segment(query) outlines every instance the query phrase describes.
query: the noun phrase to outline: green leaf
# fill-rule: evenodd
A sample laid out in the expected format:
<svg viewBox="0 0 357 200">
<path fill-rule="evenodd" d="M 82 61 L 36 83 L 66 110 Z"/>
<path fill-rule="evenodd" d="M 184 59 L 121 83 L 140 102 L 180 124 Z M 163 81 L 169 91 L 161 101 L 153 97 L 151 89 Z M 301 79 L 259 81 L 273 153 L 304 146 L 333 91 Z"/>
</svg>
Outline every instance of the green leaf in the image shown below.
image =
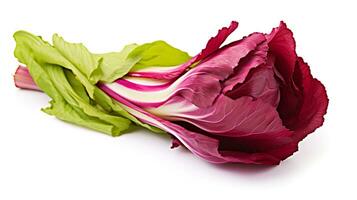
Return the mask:
<svg viewBox="0 0 357 200">
<path fill-rule="evenodd" d="M 174 47 L 163 41 L 159 40 L 154 42 L 141 45 L 136 48 L 129 54 L 128 59 L 135 59 L 133 60 L 139 59 L 140 61 L 135 64 L 136 65 L 130 70 L 133 71 L 147 67 L 153 66 L 158 67 L 174 66 L 179 65 L 187 61 L 191 58 L 189 54 Z"/>
<path fill-rule="evenodd" d="M 129 71 L 140 59 L 138 58 L 127 58 L 128 56 L 138 45 L 134 44 L 129 44 L 131 45 L 127 45 L 119 52 L 113 52 L 102 54 L 96 54 L 97 59 L 98 58 L 102 58 L 101 62 L 99 66 L 101 70 L 103 73 L 101 78 L 99 79 L 103 82 L 105 82 L 109 83 L 114 81 L 126 75 Z"/>
<path fill-rule="evenodd" d="M 88 68 L 90 72 L 87 71 L 83 72 L 78 69 L 86 70 L 78 67 L 61 54 L 59 50 L 55 48 L 48 43 L 43 41 L 41 37 L 35 36 L 27 32 L 23 31 L 19 31 L 14 34 L 14 36 L 16 43 L 15 55 L 21 63 L 28 64 L 23 61 L 23 57 L 20 54 L 24 52 L 18 49 L 22 48 L 26 49 L 25 53 L 29 54 L 38 62 L 42 64 L 48 64 L 57 65 L 67 69 L 71 70 L 76 77 L 84 86 L 90 97 L 93 97 L 94 88 L 95 88 L 94 84 L 96 83 L 96 78 L 98 72 L 94 72 L 89 68 Z M 89 77 L 87 76 L 89 73 Z"/>
<path fill-rule="evenodd" d="M 79 109 L 88 116 L 96 118 L 108 124 L 110 124 L 120 131 L 126 130 L 129 126 L 130 122 L 129 120 L 119 116 L 113 115 L 104 111 L 104 110 L 100 109 L 96 106 L 89 103 L 78 94 L 72 87 L 68 81 L 62 68 L 58 66 L 51 65 L 46 67 L 47 71 L 49 75 L 49 77 L 53 82 L 56 88 L 61 94 L 66 101 L 67 102 L 74 107 Z M 117 132 L 113 134 L 118 134 Z"/>
<path fill-rule="evenodd" d="M 91 103 L 91 100 L 88 95 L 84 87 L 75 77 L 73 73 L 68 70 L 65 70 L 65 75 L 68 81 L 71 86 L 76 92 L 85 102 L 90 103 Z"/>
<path fill-rule="evenodd" d="M 101 78 L 102 74 L 101 68 L 98 66 L 101 59 L 101 57 L 97 57 L 90 53 L 89 51 L 83 44 L 79 43 L 71 43 L 67 42 L 61 37 L 57 34 L 53 34 L 53 44 L 57 51 L 82 73 L 92 84 L 96 84 L 99 80 Z"/>
<path fill-rule="evenodd" d="M 129 128 L 130 120 L 117 115 L 113 115 L 102 108 L 93 101 L 90 98 L 84 89 L 85 88 L 80 81 L 76 79 L 74 74 L 69 70 L 57 64 L 52 64 L 52 61 L 56 60 L 66 64 L 68 62 L 59 55 L 54 52 L 57 52 L 50 47 L 48 43 L 44 42 L 41 38 L 29 36 L 28 34 L 20 34 L 20 36 L 15 34 L 15 38 L 18 42 L 15 51 L 15 55 L 20 61 L 28 66 L 29 71 L 35 82 L 41 89 L 53 99 L 50 107 L 43 109 L 44 112 L 53 115 L 62 120 L 90 128 L 100 131 L 113 136 L 119 135 L 124 131 Z M 47 49 L 52 52 L 46 54 L 43 49 Z M 93 96 L 96 86 L 92 84 L 93 90 Z M 54 58 L 55 54 L 59 58 Z M 39 56 L 35 54 L 39 52 Z M 48 56 L 41 57 L 41 56 L 46 55 Z"/>
<path fill-rule="evenodd" d="M 91 54 L 88 49 L 81 44 L 69 43 L 65 41 L 59 36 L 55 34 L 53 38 L 54 47 L 39 37 L 24 31 L 19 31 L 14 34 L 16 42 L 15 55 L 21 63 L 26 64 L 32 77 L 37 85 L 47 94 L 53 99 L 50 102 L 50 106 L 41 110 L 48 114 L 53 115 L 62 120 L 89 128 L 114 136 L 120 135 L 129 128 L 131 120 L 136 124 L 158 133 L 163 133 L 164 131 L 141 122 L 122 108 L 120 103 L 112 99 L 95 85 L 99 80 L 108 82 L 113 81 L 125 75 L 130 69 L 135 64 L 141 59 L 140 57 L 132 58 L 128 58 L 128 55 L 138 46 L 134 44 L 128 45 L 120 52 L 115 52 L 104 54 Z"/>
<path fill-rule="evenodd" d="M 51 106 L 46 108 L 42 109 L 45 113 L 56 116 L 57 118 L 67 122 L 82 126 L 88 128 L 101 132 L 114 136 L 116 136 L 120 135 L 121 131 L 122 131 L 123 127 L 113 125 L 105 122 L 97 118 L 89 116 L 84 113 L 79 109 L 68 104 L 64 102 L 58 101 L 52 101 L 50 102 Z"/>
</svg>

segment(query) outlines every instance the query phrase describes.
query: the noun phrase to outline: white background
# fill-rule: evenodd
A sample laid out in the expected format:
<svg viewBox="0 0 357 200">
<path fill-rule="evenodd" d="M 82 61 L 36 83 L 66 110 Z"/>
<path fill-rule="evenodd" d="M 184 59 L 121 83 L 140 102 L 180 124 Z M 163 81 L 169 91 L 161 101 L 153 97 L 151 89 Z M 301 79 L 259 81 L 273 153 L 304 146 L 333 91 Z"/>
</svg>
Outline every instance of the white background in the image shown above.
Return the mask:
<svg viewBox="0 0 357 200">
<path fill-rule="evenodd" d="M 357 133 L 356 129 L 357 41 L 356 6 L 349 2 L 340 0 L 335 3 L 327 1 L 292 2 L 284 1 L 198 1 L 194 2 L 176 1 L 82 1 L 67 0 L 49 1 L 19 1 L 13 0 L 0 2 L 0 196 L 0 200 L 21 199 L 62 199 L 218 199 L 356 199 L 356 158 Z M 240 28 L 229 38 L 229 42 L 255 31 L 268 32 L 283 19 L 293 31 L 297 42 L 297 52 L 310 64 L 313 75 L 321 80 L 327 88 L 330 102 L 324 126 L 300 143 L 299 151 L 276 167 L 259 167 L 240 165 L 213 165 L 199 159 L 186 150 L 180 149 L 170 150 L 170 139 L 141 130 L 115 138 L 62 122 L 41 112 L 40 108 L 47 105 L 48 98 L 44 94 L 20 90 L 14 87 L 12 79 L 17 63 L 13 56 L 14 44 L 12 35 L 16 30 L 23 29 L 43 36 L 48 40 L 56 31 L 69 41 L 84 42 L 90 50 L 100 52 L 119 50 L 125 44 L 134 42 L 141 43 L 162 39 L 193 55 L 203 48 L 206 42 L 220 27 L 228 25 L 231 20 L 239 20 Z"/>
</svg>

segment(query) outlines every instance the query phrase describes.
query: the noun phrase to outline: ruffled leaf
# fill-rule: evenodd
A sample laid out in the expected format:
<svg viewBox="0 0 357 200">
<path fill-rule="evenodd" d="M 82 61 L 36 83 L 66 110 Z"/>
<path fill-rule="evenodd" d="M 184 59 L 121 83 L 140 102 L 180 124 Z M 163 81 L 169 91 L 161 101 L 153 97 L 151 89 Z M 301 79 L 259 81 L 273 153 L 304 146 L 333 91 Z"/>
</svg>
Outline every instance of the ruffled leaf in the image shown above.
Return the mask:
<svg viewBox="0 0 357 200">
<path fill-rule="evenodd" d="M 163 68 L 156 67 L 157 65 L 162 66 L 161 62 L 153 66 L 139 69 L 133 68 L 130 74 L 130 76 L 150 78 L 171 80 L 178 77 L 187 70 L 191 66 L 207 57 L 214 52 L 219 49 L 219 48 L 230 34 L 238 27 L 238 22 L 232 21 L 229 27 L 224 27 L 218 31 L 217 35 L 211 38 L 207 43 L 205 48 L 198 54 L 183 64 L 171 67 L 167 67 Z M 182 63 L 177 63 L 180 64 Z"/>
</svg>

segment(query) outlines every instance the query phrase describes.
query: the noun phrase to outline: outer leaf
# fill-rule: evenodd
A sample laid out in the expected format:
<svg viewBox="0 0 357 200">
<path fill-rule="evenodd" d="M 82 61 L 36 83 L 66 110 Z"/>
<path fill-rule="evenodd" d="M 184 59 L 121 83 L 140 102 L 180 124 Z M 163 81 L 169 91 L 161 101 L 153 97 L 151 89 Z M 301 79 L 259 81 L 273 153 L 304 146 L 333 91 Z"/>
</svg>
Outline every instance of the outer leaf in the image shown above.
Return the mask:
<svg viewBox="0 0 357 200">
<path fill-rule="evenodd" d="M 77 108 L 72 106 L 69 104 L 65 102 L 59 101 L 52 101 L 50 102 L 51 106 L 46 108 L 42 109 L 47 114 L 56 116 L 57 118 L 67 122 L 71 123 L 92 129 L 101 132 L 114 136 L 116 136 L 120 134 L 124 127 L 120 126 L 115 126 L 111 124 L 109 124 L 97 118 L 86 115 L 84 112 Z"/>
<path fill-rule="evenodd" d="M 186 100 L 179 96 L 176 96 L 172 99 L 160 107 L 147 109 L 147 111 L 159 117 L 175 121 L 183 121 L 191 124 L 206 132 L 218 135 L 233 137 L 246 137 L 253 134 L 257 135 L 260 134 L 265 134 L 273 132 L 279 133 L 277 132 L 287 131 L 287 129 L 283 126 L 278 114 L 273 106 L 267 104 L 260 99 L 254 100 L 250 96 L 243 97 L 233 100 L 226 96 L 220 95 L 212 106 L 205 108 L 196 107 Z"/>
<path fill-rule="evenodd" d="M 154 42 L 141 45 L 129 54 L 128 59 L 141 59 L 131 70 L 132 71 L 145 68 L 145 67 L 156 66 L 160 67 L 173 66 L 181 64 L 187 61 L 191 58 L 187 53 L 175 48 L 167 43 L 163 41 L 159 40 Z"/>
<path fill-rule="evenodd" d="M 14 34 L 14 36 L 17 46 L 15 50 L 15 55 L 19 60 L 20 62 L 25 63 L 18 49 L 21 48 L 26 48 L 27 53 L 34 57 L 34 59 L 42 64 L 51 64 L 60 66 L 71 70 L 76 77 L 84 86 L 90 97 L 93 97 L 93 94 L 95 86 L 92 84 L 95 84 L 97 78 L 93 78 L 98 75 L 93 75 L 91 79 L 87 79 L 91 77 L 86 76 L 94 71 L 90 70 L 84 73 L 78 69 L 82 68 L 75 66 L 72 62 L 68 60 L 55 48 L 48 43 L 43 41 L 41 37 L 35 36 L 27 32 L 23 31 L 19 31 Z"/>
<path fill-rule="evenodd" d="M 76 79 L 73 73 L 67 70 L 65 72 L 64 70 L 67 79 L 72 88 L 76 91 L 76 92 L 85 102 L 90 103 L 91 101 L 91 100 L 87 94 L 85 89 L 83 85 Z"/>
<path fill-rule="evenodd" d="M 130 121 L 124 118 L 114 115 L 112 115 L 91 102 L 88 96 L 80 82 L 74 78 L 74 74 L 70 71 L 63 68 L 59 65 L 51 64 L 44 59 L 47 58 L 51 61 L 55 60 L 55 56 L 58 56 L 58 61 L 68 64 L 64 58 L 54 52 L 57 52 L 49 45 L 37 37 L 32 37 L 32 35 L 24 34 L 25 41 L 18 42 L 15 51 L 15 56 L 23 63 L 27 65 L 34 80 L 41 90 L 45 92 L 53 99 L 51 102 L 51 107 L 44 109 L 46 113 L 54 115 L 60 119 L 76 124 L 84 126 L 112 135 L 118 135 L 129 127 Z M 36 52 L 42 55 L 49 55 L 46 57 L 36 56 Z M 46 49 L 52 51 L 52 54 L 44 52 Z M 17 41 L 23 39 L 16 36 Z M 94 90 L 97 87 L 92 86 Z"/>
<path fill-rule="evenodd" d="M 265 41 L 260 44 L 251 52 L 244 58 L 242 60 L 239 64 L 234 70 L 233 74 L 230 75 L 228 79 L 224 81 L 224 85 L 223 92 L 225 93 L 231 90 L 237 85 L 244 82 L 250 71 L 255 68 L 265 63 L 267 59 L 268 47 L 267 42 Z"/>
<path fill-rule="evenodd" d="M 69 105 L 62 105 L 64 101 L 61 99 L 60 103 L 51 100 L 51 107 L 42 110 L 50 115 L 54 115 L 62 120 L 74 123 L 97 130 L 102 132 L 109 133 L 113 131 L 117 131 L 115 127 L 110 127 L 113 125 L 102 124 L 104 123 L 100 120 L 93 121 L 93 119 L 80 113 Z M 142 122 L 130 114 L 122 108 L 122 104 L 116 101 L 111 98 L 101 90 L 96 87 L 94 93 L 94 98 L 96 102 L 95 106 L 99 108 L 100 110 L 104 110 L 112 115 L 122 116 L 130 120 L 138 125 L 157 133 L 165 133 L 163 130 Z M 15 83 L 19 88 L 35 90 L 41 90 L 34 81 L 29 72 L 27 67 L 19 66 L 15 74 Z M 81 97 L 84 101 L 94 103 L 88 96 L 84 88 L 71 72 L 66 69 L 65 74 L 69 82 L 73 88 Z M 41 76 L 46 78 L 46 80 L 50 80 L 46 73 L 41 74 Z M 48 88 L 48 84 L 53 84 L 50 82 L 45 84 Z"/>
<path fill-rule="evenodd" d="M 95 106 L 89 103 L 79 95 L 77 93 L 72 87 L 68 81 L 61 67 L 51 65 L 53 66 L 45 66 L 50 78 L 59 92 L 66 101 L 67 102 L 75 107 L 77 107 L 83 111 L 86 114 L 92 117 L 95 117 L 107 123 L 111 124 L 121 131 L 127 129 L 130 123 L 130 121 L 124 118 L 107 113 Z"/>
<path fill-rule="evenodd" d="M 220 149 L 227 146 L 225 143 L 221 143 L 219 139 L 205 135 L 200 132 L 189 130 L 184 127 L 156 116 L 142 109 L 119 95 L 105 85 L 101 85 L 100 88 L 110 95 L 110 96 L 123 104 L 123 108 L 136 117 L 143 121 L 168 132 L 174 136 L 186 147 L 193 153 L 206 160 L 213 163 L 228 163 L 235 162 L 240 163 L 263 164 L 278 164 L 283 159 L 287 157 L 297 150 L 297 143 L 289 143 L 264 152 L 253 152 L 251 153 L 243 151 Z M 269 135 L 265 135 L 264 139 L 269 138 Z M 226 140 L 231 141 L 231 137 Z"/>
<path fill-rule="evenodd" d="M 132 67 L 140 60 L 140 57 L 132 58 L 128 58 L 128 55 L 139 45 L 133 44 L 129 44 L 131 45 L 127 45 L 119 52 L 114 52 L 102 54 L 96 54 L 95 56 L 98 58 L 102 58 L 102 61 L 101 61 L 99 66 L 102 72 L 102 76 L 101 76 L 100 80 L 107 83 L 115 81 L 115 80 L 120 78 L 127 74 Z"/>
<path fill-rule="evenodd" d="M 75 66 L 92 84 L 96 84 L 99 80 L 100 79 L 102 74 L 101 70 L 98 66 L 101 59 L 100 57 L 96 57 L 88 51 L 88 50 L 83 44 L 79 43 L 72 43 L 66 42 L 63 38 L 56 34 L 54 34 L 53 37 L 53 44 L 54 46 L 60 54 Z"/>
<path fill-rule="evenodd" d="M 238 22 L 232 21 L 229 27 L 222 27 L 214 37 L 210 38 L 205 47 L 200 53 L 188 60 L 184 63 L 180 65 L 172 67 L 164 67 L 166 68 L 152 66 L 150 67 L 146 67 L 142 69 L 133 69 L 130 74 L 131 76 L 151 78 L 158 79 L 172 80 L 179 77 L 183 73 L 189 68 L 195 65 L 195 63 L 199 62 L 207 57 L 214 52 L 219 49 L 219 48 L 230 34 L 238 27 Z"/>
<path fill-rule="evenodd" d="M 273 68 L 274 68 L 274 64 L 270 58 L 267 63 L 256 68 L 251 70 L 249 76 L 247 76 L 245 82 L 235 86 L 235 88 L 224 95 L 226 95 L 233 99 L 240 98 L 246 96 L 250 96 L 256 99 L 260 99 L 264 102 L 269 104 L 276 108 L 278 106 L 280 98 L 280 91 L 279 85 L 277 81 L 274 77 L 274 73 Z M 237 81 L 237 79 L 233 81 Z"/>
<path fill-rule="evenodd" d="M 130 87 L 122 81 L 118 81 L 114 83 L 106 84 L 107 87 L 138 105 L 142 107 L 157 107 L 163 104 L 173 96 L 176 95 L 181 95 L 190 102 L 199 107 L 207 107 L 211 106 L 222 90 L 222 81 L 226 80 L 234 71 L 234 69 L 238 66 L 239 62 L 251 52 L 260 44 L 265 41 L 265 36 L 259 33 L 255 33 L 218 51 L 212 54 L 194 68 L 190 70 L 180 77 L 167 87 L 157 91 L 149 91 L 151 90 L 141 91 L 136 88 L 138 87 Z M 137 97 L 141 97 L 138 100 Z"/>
</svg>

